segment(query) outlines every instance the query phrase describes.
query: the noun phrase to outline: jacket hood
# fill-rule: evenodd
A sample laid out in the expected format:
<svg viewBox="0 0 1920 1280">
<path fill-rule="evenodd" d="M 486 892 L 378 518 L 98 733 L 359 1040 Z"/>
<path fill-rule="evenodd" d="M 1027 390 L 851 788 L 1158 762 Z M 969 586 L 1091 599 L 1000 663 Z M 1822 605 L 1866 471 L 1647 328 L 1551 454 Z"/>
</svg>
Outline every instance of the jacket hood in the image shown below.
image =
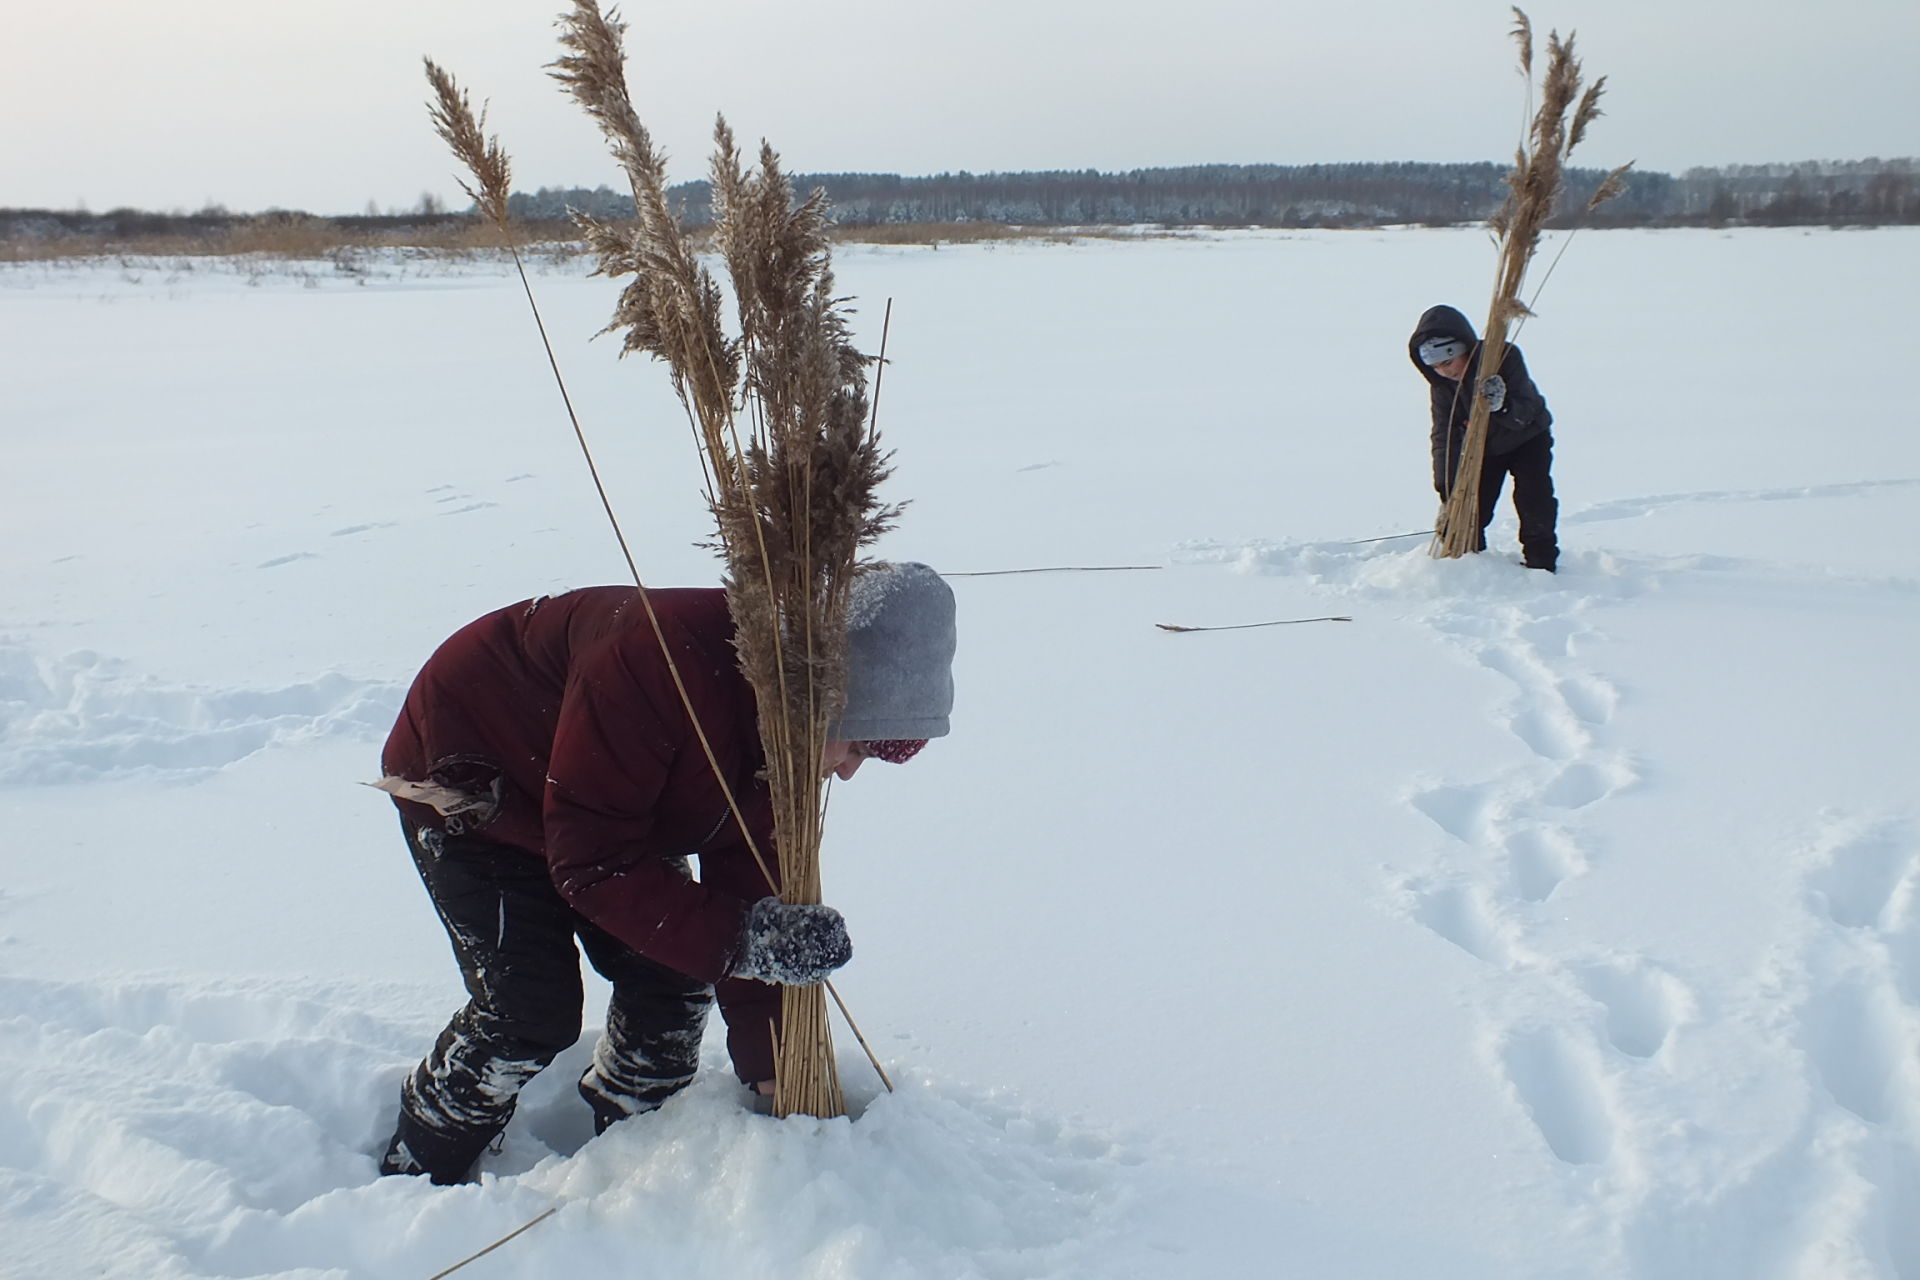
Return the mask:
<svg viewBox="0 0 1920 1280">
<path fill-rule="evenodd" d="M 1436 337 L 1452 338 L 1466 342 L 1470 348 L 1477 347 L 1479 341 L 1472 324 L 1463 313 L 1451 306 L 1439 305 L 1430 308 L 1422 314 L 1409 341 L 1408 348 L 1411 361 L 1430 383 L 1441 381 L 1441 377 L 1419 359 L 1418 348 L 1423 342 Z"/>
</svg>

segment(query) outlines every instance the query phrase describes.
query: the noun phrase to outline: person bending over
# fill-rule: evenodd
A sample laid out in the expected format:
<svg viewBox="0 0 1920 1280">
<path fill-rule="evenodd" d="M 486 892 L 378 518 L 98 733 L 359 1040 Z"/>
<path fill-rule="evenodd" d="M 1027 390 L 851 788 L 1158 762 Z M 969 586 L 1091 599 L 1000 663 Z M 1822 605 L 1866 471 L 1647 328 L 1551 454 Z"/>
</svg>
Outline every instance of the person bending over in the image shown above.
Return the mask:
<svg viewBox="0 0 1920 1280">
<path fill-rule="evenodd" d="M 383 1174 L 425 1174 L 437 1183 L 459 1183 L 512 1117 L 521 1087 L 579 1037 L 584 1002 L 576 944 L 613 987 L 604 1032 L 578 1085 L 600 1132 L 622 1118 L 654 1109 L 694 1079 L 708 1008 L 717 1001 L 728 1027 L 728 1052 L 743 1083 L 770 1092 L 780 984 L 818 984 L 852 955 L 843 918 L 829 906 L 780 903 L 771 806 L 753 691 L 737 665 L 726 593 L 719 588 L 654 590 L 648 594 L 714 761 L 702 747 L 636 590 L 601 586 L 516 603 L 472 621 L 442 644 L 417 676 L 383 751 L 381 788 L 393 795 L 411 856 L 449 938 L 469 997 L 402 1085 L 397 1123 L 379 1168 Z M 847 707 L 830 727 L 821 772 L 850 780 L 869 757 L 900 763 L 949 730 L 955 638 L 953 593 L 927 565 L 885 562 L 860 571 L 850 592 Z M 731 812 L 714 763 L 740 809 Z M 745 832 L 769 865 L 763 872 Z"/>
</svg>

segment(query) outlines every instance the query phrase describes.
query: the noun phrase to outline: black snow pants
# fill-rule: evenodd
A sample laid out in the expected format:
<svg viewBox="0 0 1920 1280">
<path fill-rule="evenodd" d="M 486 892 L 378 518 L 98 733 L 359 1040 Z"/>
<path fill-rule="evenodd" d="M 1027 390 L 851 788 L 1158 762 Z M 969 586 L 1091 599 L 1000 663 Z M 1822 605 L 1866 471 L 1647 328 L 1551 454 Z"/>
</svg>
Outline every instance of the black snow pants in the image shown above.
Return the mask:
<svg viewBox="0 0 1920 1280">
<path fill-rule="evenodd" d="M 705 984 L 646 959 L 572 909 L 552 886 L 544 861 L 524 850 L 402 823 L 413 858 L 451 942 L 470 997 L 402 1087 L 398 1123 L 380 1171 L 429 1175 L 436 1184 L 465 1181 L 474 1162 L 511 1119 L 521 1087 L 579 1037 L 584 999 L 576 937 L 594 968 L 614 986 L 605 1031 L 577 1088 L 594 1111 L 596 1133 L 623 1117 L 652 1109 L 693 1080 L 713 991 Z"/>
<path fill-rule="evenodd" d="M 1519 523 L 1518 537 L 1527 567 L 1554 571 L 1558 556 L 1556 527 L 1558 506 L 1551 475 L 1552 435 L 1546 431 L 1504 454 L 1487 454 L 1483 461 L 1479 493 L 1479 528 L 1476 550 L 1486 549 L 1485 532 L 1495 515 L 1506 477 L 1513 477 L 1513 500 Z"/>
</svg>

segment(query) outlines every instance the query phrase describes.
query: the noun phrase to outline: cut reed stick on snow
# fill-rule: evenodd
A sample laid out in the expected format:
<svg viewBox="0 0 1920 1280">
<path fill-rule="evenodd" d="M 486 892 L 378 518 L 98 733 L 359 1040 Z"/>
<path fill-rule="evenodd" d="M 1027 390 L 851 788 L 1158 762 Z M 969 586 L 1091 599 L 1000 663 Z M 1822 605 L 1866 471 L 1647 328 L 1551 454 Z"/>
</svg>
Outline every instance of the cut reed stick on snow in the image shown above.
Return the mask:
<svg viewBox="0 0 1920 1280">
<path fill-rule="evenodd" d="M 1157 571 L 1165 567 L 1158 565 L 1099 565 L 1095 566 L 1059 566 L 976 571 L 955 571 L 943 573 L 942 577 L 1003 576 L 1051 573 L 1085 573 L 1108 572 Z"/>
<path fill-rule="evenodd" d="M 844 706 L 847 606 L 859 553 L 889 526 L 896 512 L 876 497 L 889 468 L 868 419 L 867 358 L 852 345 L 844 302 L 833 294 L 824 193 L 797 200 L 774 151 L 763 143 L 756 168 L 743 169 L 731 130 L 718 121 L 712 167 L 715 246 L 730 277 L 740 332 L 730 337 L 722 320 L 722 291 L 698 256 L 666 197 L 664 160 L 633 108 L 624 75 L 623 25 L 604 16 L 595 0 L 578 0 L 561 22 L 563 54 L 552 72 L 602 129 L 633 190 L 637 218 L 631 231 L 578 218 L 606 276 L 629 277 L 609 328 L 624 334 L 624 351 L 643 351 L 664 362 L 689 418 L 706 474 L 742 670 L 755 691 L 773 806 L 780 895 L 790 904 L 821 901 L 820 849 L 824 787 L 820 768 L 828 725 Z M 785 987 L 776 1053 L 775 1113 L 845 1114 L 821 987 Z"/>
<path fill-rule="evenodd" d="M 1528 267 L 1564 184 L 1566 159 L 1599 114 L 1605 76 L 1584 88 L 1572 32 L 1563 42 L 1554 31 L 1548 36 L 1546 69 L 1541 82 L 1541 98 L 1507 179 L 1509 196 L 1490 221 L 1499 246 L 1497 279 L 1473 377 L 1473 398 L 1468 427 L 1441 525 L 1430 548 L 1435 557 L 1452 558 L 1476 551 L 1479 533 L 1480 479 L 1485 452 L 1489 407 L 1482 389 L 1485 378 L 1498 372 L 1508 346 L 1510 328 L 1533 313 L 1520 296 Z M 1512 34 L 1518 45 L 1521 73 L 1532 87 L 1533 33 L 1527 14 L 1514 7 L 1516 22 Z M 1626 166 L 1612 172 L 1587 205 L 1588 210 L 1619 193 Z"/>
<path fill-rule="evenodd" d="M 1424 530 L 1392 535 L 1384 535 L 1376 537 L 1348 541 L 1343 545 L 1363 545 L 1406 538 L 1430 536 L 1436 532 L 1435 530 Z"/>
<path fill-rule="evenodd" d="M 444 1280 L 463 1268 L 500 1248 L 559 1212 L 560 1206 L 555 1205 L 482 1249 L 431 1276 L 427 1280 Z"/>
<path fill-rule="evenodd" d="M 1330 622 L 1350 623 L 1354 620 L 1351 616 L 1338 615 L 1321 617 L 1277 620 L 1253 623 L 1205 626 L 1195 626 L 1168 624 L 1154 624 L 1157 628 L 1168 632 L 1187 633 L 1252 629 L 1285 625 L 1297 625 L 1309 623 Z"/>
</svg>

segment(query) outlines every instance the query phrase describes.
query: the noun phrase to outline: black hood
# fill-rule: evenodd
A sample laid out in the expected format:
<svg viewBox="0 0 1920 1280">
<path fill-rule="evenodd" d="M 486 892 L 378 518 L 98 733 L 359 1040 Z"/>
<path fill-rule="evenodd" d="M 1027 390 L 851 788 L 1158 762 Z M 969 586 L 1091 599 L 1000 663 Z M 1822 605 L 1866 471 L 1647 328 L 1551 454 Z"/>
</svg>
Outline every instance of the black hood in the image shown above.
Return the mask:
<svg viewBox="0 0 1920 1280">
<path fill-rule="evenodd" d="M 1430 383 L 1447 381 L 1420 360 L 1417 350 L 1421 344 L 1432 338 L 1449 338 L 1464 341 L 1471 348 L 1476 348 L 1479 341 L 1471 323 L 1463 313 L 1451 306 L 1439 305 L 1430 308 L 1422 315 L 1409 341 L 1409 354 L 1412 361 Z"/>
</svg>

